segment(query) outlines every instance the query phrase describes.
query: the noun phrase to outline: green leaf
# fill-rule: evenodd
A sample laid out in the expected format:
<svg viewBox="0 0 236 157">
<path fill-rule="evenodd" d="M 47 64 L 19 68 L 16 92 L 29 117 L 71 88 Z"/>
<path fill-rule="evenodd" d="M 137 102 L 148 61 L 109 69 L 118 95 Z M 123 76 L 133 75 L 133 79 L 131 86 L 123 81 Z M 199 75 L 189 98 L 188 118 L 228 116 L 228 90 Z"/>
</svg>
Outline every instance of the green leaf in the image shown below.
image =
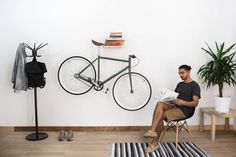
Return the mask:
<svg viewBox="0 0 236 157">
<path fill-rule="evenodd" d="M 229 48 L 222 52 L 223 56 L 227 53 L 231 51 L 230 50 L 236 45 L 234 44 L 229 47 Z"/>
</svg>

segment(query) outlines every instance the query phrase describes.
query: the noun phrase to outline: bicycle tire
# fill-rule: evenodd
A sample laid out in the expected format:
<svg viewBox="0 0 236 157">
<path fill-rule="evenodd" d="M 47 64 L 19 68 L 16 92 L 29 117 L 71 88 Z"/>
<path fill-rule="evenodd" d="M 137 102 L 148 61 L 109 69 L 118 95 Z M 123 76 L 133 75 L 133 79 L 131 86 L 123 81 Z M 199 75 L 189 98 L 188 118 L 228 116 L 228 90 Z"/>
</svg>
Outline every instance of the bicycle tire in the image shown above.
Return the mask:
<svg viewBox="0 0 236 157">
<path fill-rule="evenodd" d="M 75 74 L 79 72 L 82 69 L 89 65 L 89 66 L 85 71 L 88 77 L 92 77 L 90 78 L 96 80 L 96 73 L 95 69 L 93 65 L 89 60 L 84 57 L 80 56 L 73 56 L 64 60 L 59 67 L 58 72 L 58 80 L 60 85 L 67 93 L 75 95 L 81 95 L 86 93 L 92 89 L 93 85 L 80 79 L 75 78 Z M 70 81 L 65 79 L 69 79 L 67 78 L 71 79 Z M 84 89 L 82 91 L 82 88 L 86 88 Z M 74 82 L 69 82 L 72 81 Z"/>
<path fill-rule="evenodd" d="M 135 72 L 131 72 L 132 82 L 134 93 L 131 93 L 130 90 L 129 85 L 130 87 L 129 77 L 129 73 L 121 74 L 123 75 L 119 76 L 113 85 L 112 93 L 113 97 L 113 98 L 118 106 L 128 111 L 135 111 L 139 110 L 143 108 L 147 105 L 150 100 L 152 93 L 152 89 L 150 84 L 146 77 L 141 74 Z M 140 101 L 140 103 L 135 106 L 132 107 L 132 103 L 131 105 L 130 102 L 135 101 L 138 103 L 138 101 L 132 99 L 139 99 Z M 129 100 L 130 98 L 130 100 L 126 105 L 124 99 L 128 99 L 125 96 L 126 93 Z"/>
</svg>

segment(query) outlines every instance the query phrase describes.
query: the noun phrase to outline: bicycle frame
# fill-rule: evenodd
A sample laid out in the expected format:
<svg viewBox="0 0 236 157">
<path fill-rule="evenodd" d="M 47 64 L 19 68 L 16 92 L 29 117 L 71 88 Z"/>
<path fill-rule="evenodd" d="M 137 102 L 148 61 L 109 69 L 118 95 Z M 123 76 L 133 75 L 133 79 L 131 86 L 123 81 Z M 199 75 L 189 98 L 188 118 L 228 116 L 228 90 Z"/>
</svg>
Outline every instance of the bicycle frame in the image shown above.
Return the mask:
<svg viewBox="0 0 236 157">
<path fill-rule="evenodd" d="M 97 60 L 98 62 L 97 67 L 97 71 L 98 75 L 97 73 L 98 78 L 97 81 L 99 81 L 103 84 L 107 83 L 109 81 L 126 70 L 128 69 L 129 77 L 130 78 L 131 92 L 133 92 L 132 84 L 131 73 L 131 58 L 135 58 L 131 56 L 130 55 L 128 60 L 113 58 L 107 57 L 103 57 L 99 55 L 97 55 L 99 56 L 90 63 L 94 64 Z M 101 59 L 110 60 L 121 62 L 125 62 L 129 64 L 128 65 L 117 72 L 109 77 L 102 81 L 100 79 L 100 63 Z M 91 65 L 89 65 L 85 67 L 82 71 L 75 75 L 79 78 L 80 78 L 85 81 L 93 84 L 96 85 L 96 84 L 92 82 L 90 78 L 86 78 L 80 75 Z"/>
</svg>

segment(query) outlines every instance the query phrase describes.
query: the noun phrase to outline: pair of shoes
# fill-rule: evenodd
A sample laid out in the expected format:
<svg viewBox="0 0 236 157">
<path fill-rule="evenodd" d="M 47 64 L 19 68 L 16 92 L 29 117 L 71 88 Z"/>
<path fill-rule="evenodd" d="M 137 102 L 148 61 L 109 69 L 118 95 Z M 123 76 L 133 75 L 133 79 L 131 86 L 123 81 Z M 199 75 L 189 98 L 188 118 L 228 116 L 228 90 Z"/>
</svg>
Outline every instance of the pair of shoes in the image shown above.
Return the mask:
<svg viewBox="0 0 236 157">
<path fill-rule="evenodd" d="M 73 135 L 74 137 L 72 130 L 68 131 L 70 132 L 64 132 L 66 131 L 62 130 L 61 129 L 60 134 L 58 138 L 59 141 L 63 141 L 67 139 L 67 141 L 73 141 Z"/>
<path fill-rule="evenodd" d="M 157 137 L 157 133 L 150 130 L 149 129 L 146 133 L 145 132 L 143 136 L 147 138 L 152 138 Z"/>
<path fill-rule="evenodd" d="M 149 145 L 145 150 L 146 153 L 150 153 L 158 149 L 159 148 L 159 144 L 154 145 L 156 144 L 149 144 Z"/>
</svg>

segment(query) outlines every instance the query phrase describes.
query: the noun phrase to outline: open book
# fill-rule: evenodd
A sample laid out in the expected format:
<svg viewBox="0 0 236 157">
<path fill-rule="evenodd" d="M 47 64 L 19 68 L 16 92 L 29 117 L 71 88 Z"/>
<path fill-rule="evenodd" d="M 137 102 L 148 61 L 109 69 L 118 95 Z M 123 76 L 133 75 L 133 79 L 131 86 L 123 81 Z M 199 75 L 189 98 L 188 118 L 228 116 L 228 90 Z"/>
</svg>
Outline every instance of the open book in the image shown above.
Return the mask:
<svg viewBox="0 0 236 157">
<path fill-rule="evenodd" d="M 161 92 L 161 95 L 159 101 L 163 102 L 167 104 L 171 104 L 171 102 L 177 100 L 177 96 L 180 94 L 173 91 L 163 88 Z"/>
</svg>

